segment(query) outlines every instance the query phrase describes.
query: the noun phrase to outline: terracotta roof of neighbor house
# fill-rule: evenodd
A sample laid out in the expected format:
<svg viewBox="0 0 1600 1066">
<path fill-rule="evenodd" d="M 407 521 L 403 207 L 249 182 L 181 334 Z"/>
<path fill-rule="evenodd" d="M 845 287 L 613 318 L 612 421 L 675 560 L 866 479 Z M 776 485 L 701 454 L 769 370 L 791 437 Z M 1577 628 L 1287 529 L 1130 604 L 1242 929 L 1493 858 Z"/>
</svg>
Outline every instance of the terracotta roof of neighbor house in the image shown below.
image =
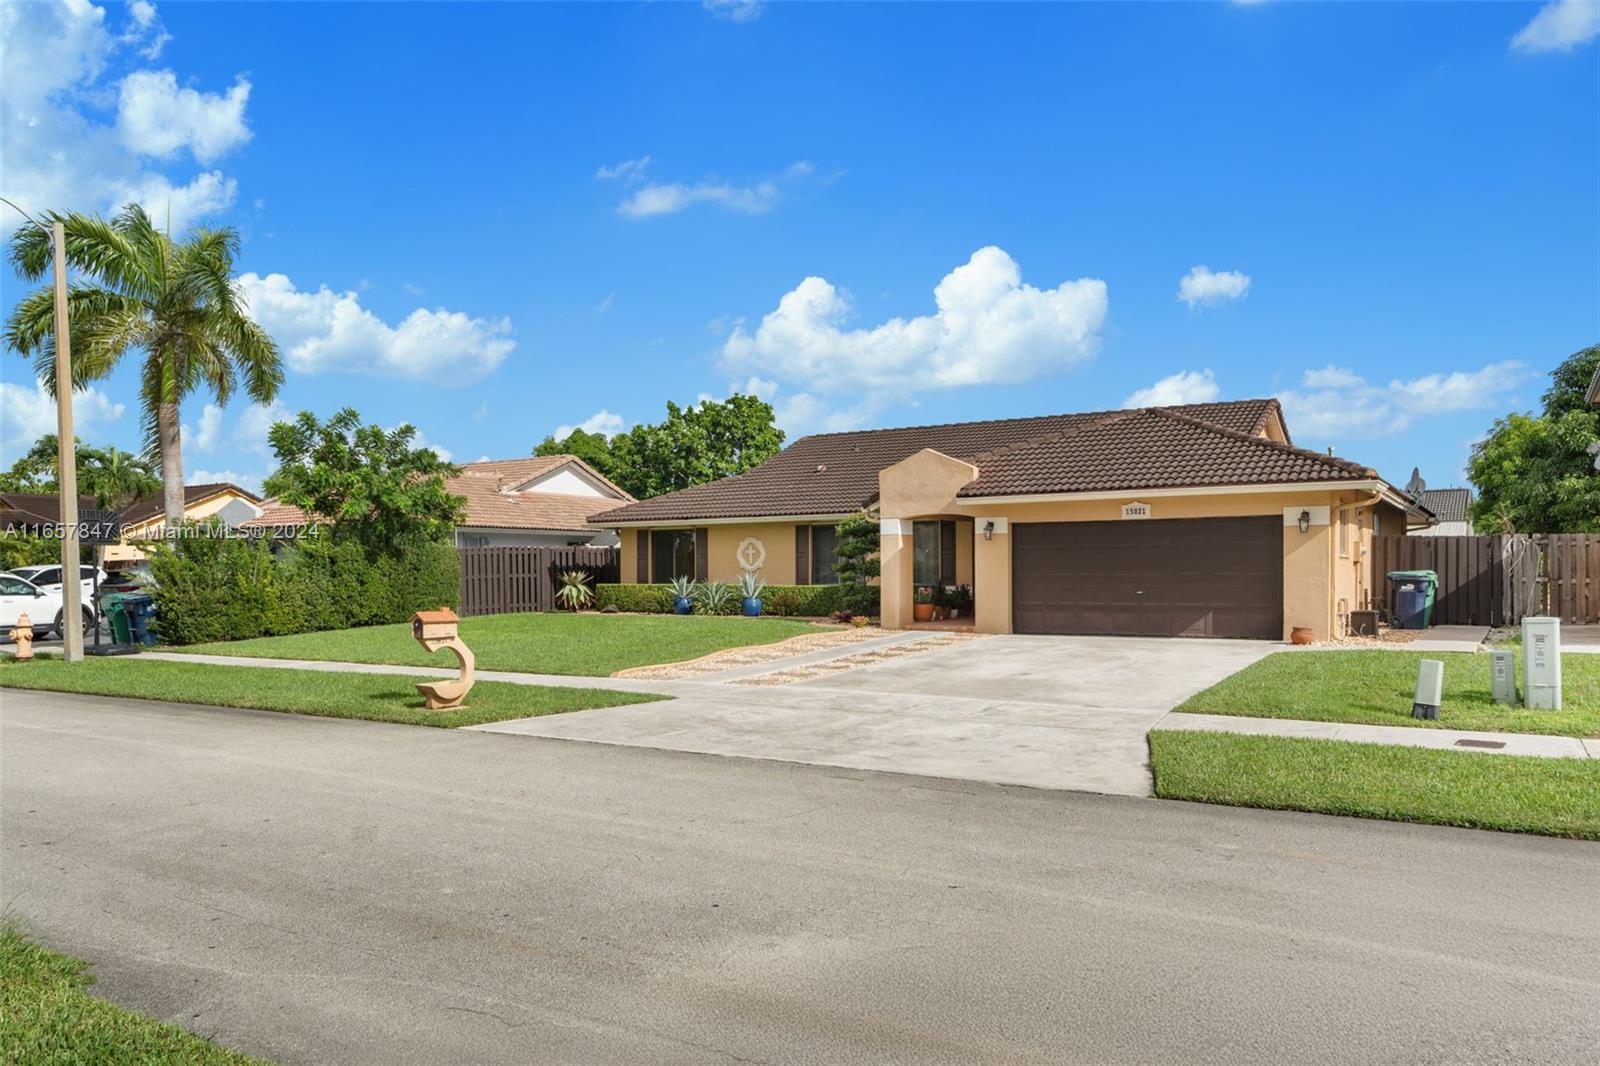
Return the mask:
<svg viewBox="0 0 1600 1066">
<path fill-rule="evenodd" d="M 508 460 L 490 460 L 460 465 L 460 475 L 445 479 L 446 490 L 465 499 L 465 515 L 460 528 L 526 529 L 559 532 L 581 532 L 591 529 L 586 518 L 597 509 L 633 500 L 631 496 L 574 455 L 559 455 Z M 507 490 L 573 463 L 584 473 L 618 494 L 618 500 L 608 501 L 592 496 L 546 492 L 513 493 Z M 263 515 L 243 524 L 243 528 L 265 528 L 305 525 L 308 516 L 300 509 L 275 498 L 267 501 Z"/>
<path fill-rule="evenodd" d="M 135 500 L 120 510 L 119 517 L 122 524 L 135 526 L 164 518 L 165 509 L 163 495 L 159 492 Z M 231 491 L 256 504 L 261 504 L 261 497 L 231 483 L 203 483 L 184 486 L 184 503 L 186 509 L 213 497 Z"/>
<path fill-rule="evenodd" d="M 57 494 L 13 493 L 0 493 L 0 519 L 11 525 L 55 524 L 59 522 L 59 500 Z M 162 518 L 164 511 L 164 501 L 160 492 L 137 499 L 115 512 L 123 525 L 139 525 Z M 259 497 L 231 483 L 206 483 L 185 486 L 185 506 L 189 507 L 222 493 L 232 491 L 255 503 L 261 502 Z M 98 510 L 92 497 L 82 496 L 79 502 L 80 515 Z M 24 519 L 23 513 L 33 516 Z"/>
<path fill-rule="evenodd" d="M 1472 492 L 1466 488 L 1424 489 L 1418 502 L 1441 522 L 1470 522 L 1469 513 L 1472 502 Z"/>
<path fill-rule="evenodd" d="M 1027 443 L 1039 444 L 1155 409 L 1083 413 L 815 435 L 799 439 L 771 459 L 741 474 L 593 515 L 599 524 L 642 522 L 691 521 L 699 519 L 847 514 L 869 505 L 878 497 L 878 472 L 928 447 L 955 458 L 976 462 L 979 456 Z M 1321 478 L 1374 476 L 1364 468 L 1255 437 L 1274 417 L 1283 425 L 1282 411 L 1274 398 L 1175 406 L 1164 409 L 1179 420 L 1141 421 L 1138 426 L 1159 427 L 1169 435 L 1202 425 L 1215 432 L 1200 435 L 1210 452 L 1241 452 L 1254 460 L 1243 465 L 1265 482 L 1273 465 L 1321 470 Z M 1134 480 L 1143 487 L 1152 484 L 1141 471 L 1123 463 L 1109 480 Z M 1047 488 L 1012 489 L 1007 492 L 1088 491 Z M 1248 441 L 1271 446 L 1260 456 Z M 1143 448 L 1137 454 L 1147 460 L 1152 452 Z M 1007 460 L 1002 469 L 1025 460 Z M 1120 447 L 1129 445 L 1126 428 Z M 1109 461 L 1116 449 L 1104 449 Z M 980 463 L 981 481 L 988 470 Z M 1316 458 L 1337 464 L 1311 463 Z"/>
</svg>

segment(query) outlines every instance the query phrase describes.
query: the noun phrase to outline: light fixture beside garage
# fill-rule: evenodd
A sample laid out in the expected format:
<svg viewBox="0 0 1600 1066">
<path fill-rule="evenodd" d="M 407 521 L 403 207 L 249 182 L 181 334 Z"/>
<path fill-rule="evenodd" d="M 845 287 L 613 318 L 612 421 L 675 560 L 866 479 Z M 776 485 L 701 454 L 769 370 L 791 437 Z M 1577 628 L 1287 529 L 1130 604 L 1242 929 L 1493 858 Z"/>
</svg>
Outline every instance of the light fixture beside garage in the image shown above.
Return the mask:
<svg viewBox="0 0 1600 1066">
<path fill-rule="evenodd" d="M 986 541 L 992 540 L 996 527 L 995 521 L 991 519 L 985 522 L 982 528 L 983 536 Z"/>
<path fill-rule="evenodd" d="M 1302 510 L 1298 517 L 1297 525 L 1300 532 L 1304 534 L 1309 532 L 1311 521 L 1311 514 L 1309 510 Z"/>
</svg>

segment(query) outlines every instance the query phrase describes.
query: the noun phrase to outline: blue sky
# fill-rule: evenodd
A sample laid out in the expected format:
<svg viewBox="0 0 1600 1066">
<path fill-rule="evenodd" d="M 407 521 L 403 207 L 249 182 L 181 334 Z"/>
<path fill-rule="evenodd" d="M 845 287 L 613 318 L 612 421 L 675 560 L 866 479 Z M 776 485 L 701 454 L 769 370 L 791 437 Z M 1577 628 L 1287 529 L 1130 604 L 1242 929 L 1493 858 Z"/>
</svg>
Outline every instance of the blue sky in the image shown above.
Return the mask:
<svg viewBox="0 0 1600 1066">
<path fill-rule="evenodd" d="M 1296 441 L 1366 462 L 1400 483 L 1417 464 L 1435 486 L 1457 481 L 1470 444 L 1499 413 L 1535 406 L 1550 367 L 1600 335 L 1600 13 L 1588 0 L 1545 4 L 1254 4 L 981 5 L 713 4 L 7 5 L 4 9 L 4 156 L 0 192 L 29 208 L 103 210 L 132 196 L 186 224 L 234 224 L 243 236 L 239 283 L 286 351 L 289 376 L 275 409 L 185 405 L 187 471 L 253 485 L 271 469 L 264 426 L 284 412 L 354 407 L 384 426 L 409 421 L 457 461 L 520 456 L 558 426 L 620 427 L 661 417 L 665 403 L 753 390 L 771 399 L 790 434 L 1220 398 L 1282 396 Z M 0 461 L 8 463 L 54 416 L 20 358 L 0 360 Z M 133 363 L 76 402 L 83 437 L 130 447 L 140 442 Z M 7 312 L 24 287 L 0 277 Z"/>
</svg>

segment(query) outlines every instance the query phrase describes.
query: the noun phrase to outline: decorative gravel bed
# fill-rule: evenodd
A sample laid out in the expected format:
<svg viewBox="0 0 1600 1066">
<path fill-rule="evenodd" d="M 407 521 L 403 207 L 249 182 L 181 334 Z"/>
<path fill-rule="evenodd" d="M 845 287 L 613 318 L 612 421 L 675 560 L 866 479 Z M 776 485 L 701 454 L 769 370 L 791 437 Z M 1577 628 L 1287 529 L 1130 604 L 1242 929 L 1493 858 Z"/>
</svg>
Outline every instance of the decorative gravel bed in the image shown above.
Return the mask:
<svg viewBox="0 0 1600 1066">
<path fill-rule="evenodd" d="M 630 668 L 613 673 L 611 677 L 653 680 L 674 680 L 689 679 L 745 666 L 754 665 L 880 638 L 888 635 L 884 630 L 874 627 L 835 626 L 768 644 L 752 645 L 723 649 L 695 659 L 679 662 Z"/>
</svg>

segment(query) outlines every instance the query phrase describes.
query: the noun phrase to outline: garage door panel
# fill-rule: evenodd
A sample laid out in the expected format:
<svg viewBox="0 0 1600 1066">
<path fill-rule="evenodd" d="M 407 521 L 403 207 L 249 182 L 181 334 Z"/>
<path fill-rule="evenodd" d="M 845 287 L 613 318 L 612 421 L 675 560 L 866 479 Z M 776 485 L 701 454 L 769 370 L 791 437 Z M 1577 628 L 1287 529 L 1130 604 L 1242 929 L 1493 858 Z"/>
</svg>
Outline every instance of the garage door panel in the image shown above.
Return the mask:
<svg viewBox="0 0 1600 1066">
<path fill-rule="evenodd" d="M 1281 522 L 1275 518 L 1242 518 L 1080 523 L 1012 523 L 1014 628 L 1017 632 L 1122 635 L 1248 637 L 1276 639 L 1281 636 L 1282 557 Z"/>
</svg>

